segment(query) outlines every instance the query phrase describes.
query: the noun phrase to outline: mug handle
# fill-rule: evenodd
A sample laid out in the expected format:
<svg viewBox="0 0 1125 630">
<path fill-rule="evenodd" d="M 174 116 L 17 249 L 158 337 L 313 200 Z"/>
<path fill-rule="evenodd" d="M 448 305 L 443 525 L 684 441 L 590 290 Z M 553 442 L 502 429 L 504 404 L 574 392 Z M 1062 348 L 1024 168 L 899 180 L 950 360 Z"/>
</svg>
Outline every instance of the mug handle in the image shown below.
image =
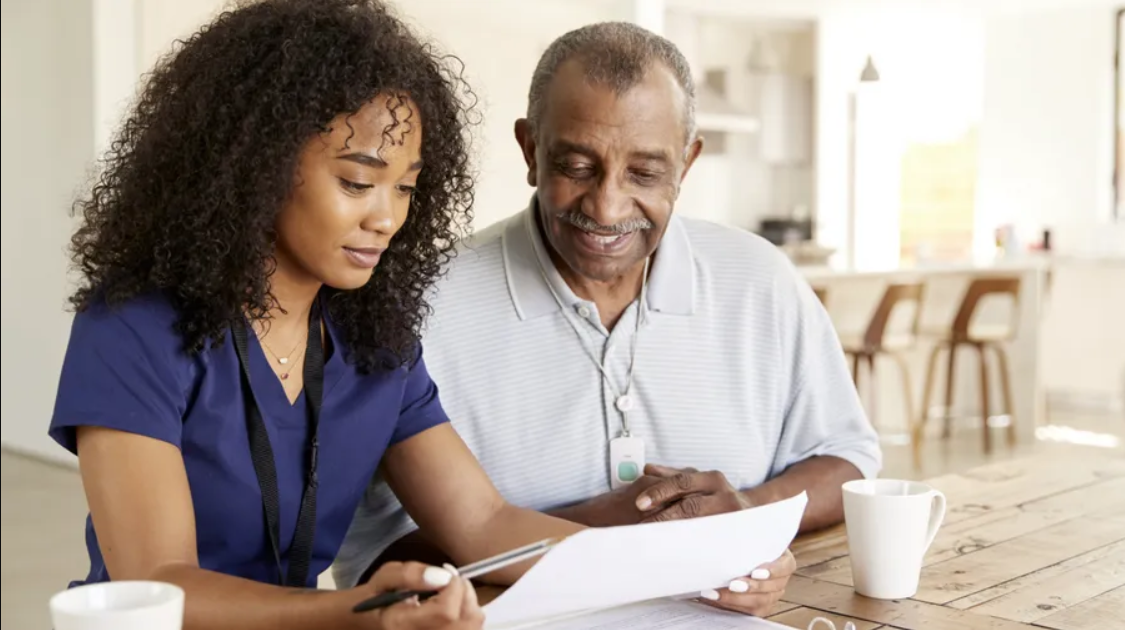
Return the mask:
<svg viewBox="0 0 1125 630">
<path fill-rule="evenodd" d="M 944 519 L 947 501 L 945 495 L 936 489 L 931 491 L 931 513 L 927 531 L 925 544 L 923 548 L 923 555 L 928 551 Z"/>
</svg>

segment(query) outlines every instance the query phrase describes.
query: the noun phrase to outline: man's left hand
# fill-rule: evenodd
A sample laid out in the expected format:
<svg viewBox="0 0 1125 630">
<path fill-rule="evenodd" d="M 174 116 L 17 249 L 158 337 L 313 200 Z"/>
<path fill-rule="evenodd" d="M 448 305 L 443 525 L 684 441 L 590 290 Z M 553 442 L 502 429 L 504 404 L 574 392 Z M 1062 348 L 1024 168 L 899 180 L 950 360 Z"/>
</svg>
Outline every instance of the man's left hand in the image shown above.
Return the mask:
<svg viewBox="0 0 1125 630">
<path fill-rule="evenodd" d="M 768 616 L 783 595 L 789 579 L 796 570 L 796 562 L 791 552 L 788 549 L 782 557 L 755 570 L 746 578 L 734 580 L 728 588 L 716 591 L 706 591 L 701 594 L 701 601 L 715 607 L 753 616 L 762 617 Z"/>
<path fill-rule="evenodd" d="M 650 464 L 645 467 L 645 475 L 663 479 L 637 495 L 637 506 L 646 516 L 642 522 L 652 522 L 678 520 L 731 512 L 754 507 L 755 503 L 731 485 L 723 474 L 717 471 L 701 472 L 692 468 L 679 469 Z M 759 617 L 767 616 L 782 596 L 790 578 L 796 570 L 796 562 L 788 548 L 779 559 L 755 569 L 748 577 L 735 580 L 725 589 L 701 593 L 701 600 L 712 606 Z"/>
<path fill-rule="evenodd" d="M 678 469 L 650 464 L 645 467 L 645 474 L 663 479 L 637 496 L 637 508 L 645 515 L 641 522 L 657 522 L 688 519 L 737 511 L 756 506 L 745 495 L 731 485 L 723 474 L 717 471 L 701 472 L 692 468 Z"/>
</svg>

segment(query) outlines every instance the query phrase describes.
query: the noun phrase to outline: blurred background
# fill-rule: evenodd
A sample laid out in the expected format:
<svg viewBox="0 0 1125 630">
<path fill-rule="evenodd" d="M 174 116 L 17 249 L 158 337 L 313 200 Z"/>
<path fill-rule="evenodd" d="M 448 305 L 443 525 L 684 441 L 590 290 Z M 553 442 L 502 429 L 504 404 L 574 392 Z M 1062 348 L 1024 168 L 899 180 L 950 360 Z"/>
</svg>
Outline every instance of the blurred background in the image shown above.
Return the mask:
<svg viewBox="0 0 1125 630">
<path fill-rule="evenodd" d="M 887 447 L 887 475 L 928 477 L 997 458 L 1032 456 L 1053 448 L 1121 449 L 1125 430 L 1125 107 L 1118 59 L 1123 45 L 1119 2 L 1098 0 L 398 0 L 398 11 L 421 33 L 464 61 L 466 77 L 480 97 L 484 123 L 477 131 L 480 176 L 474 228 L 480 229 L 522 209 L 530 195 L 511 125 L 525 111 L 527 87 L 538 57 L 554 38 L 575 27 L 601 20 L 631 20 L 671 38 L 689 58 L 697 78 L 699 122 L 706 148 L 686 184 L 676 211 L 759 233 L 789 254 L 821 298 L 837 327 L 866 406 Z M 45 436 L 71 320 L 63 305 L 70 289 L 65 248 L 74 224 L 68 206 L 86 183 L 146 70 L 225 6 L 221 0 L 2 0 L 2 305 L 3 629 L 47 627 L 46 597 L 87 570 L 81 530 L 86 508 L 72 459 Z"/>
</svg>

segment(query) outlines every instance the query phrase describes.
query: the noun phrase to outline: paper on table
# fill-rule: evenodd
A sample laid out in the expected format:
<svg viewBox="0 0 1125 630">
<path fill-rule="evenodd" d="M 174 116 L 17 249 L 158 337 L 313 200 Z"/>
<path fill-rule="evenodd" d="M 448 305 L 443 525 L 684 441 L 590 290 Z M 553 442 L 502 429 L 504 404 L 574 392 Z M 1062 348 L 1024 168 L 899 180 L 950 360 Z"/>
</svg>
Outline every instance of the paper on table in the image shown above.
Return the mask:
<svg viewBox="0 0 1125 630">
<path fill-rule="evenodd" d="M 705 589 L 726 587 L 732 579 L 746 576 L 757 567 L 778 558 L 794 539 L 808 499 L 805 493 L 787 500 L 748 510 L 689 520 L 622 527 L 585 530 L 567 539 L 538 561 L 518 582 L 485 608 L 487 629 L 498 630 L 587 611 L 602 610 L 645 601 L 698 592 Z"/>
<path fill-rule="evenodd" d="M 595 613 L 557 622 L 532 626 L 537 630 L 791 630 L 779 624 L 753 617 L 719 610 L 690 602 L 671 600 L 656 600 Z"/>
</svg>

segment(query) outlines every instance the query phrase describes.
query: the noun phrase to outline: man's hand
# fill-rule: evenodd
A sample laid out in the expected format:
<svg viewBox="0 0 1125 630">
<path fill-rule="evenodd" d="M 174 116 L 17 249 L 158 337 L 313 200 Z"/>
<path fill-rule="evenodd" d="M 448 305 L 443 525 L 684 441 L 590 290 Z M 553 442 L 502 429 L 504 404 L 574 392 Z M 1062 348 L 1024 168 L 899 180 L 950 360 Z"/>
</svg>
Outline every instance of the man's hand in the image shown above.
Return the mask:
<svg viewBox="0 0 1125 630">
<path fill-rule="evenodd" d="M 748 578 L 734 580 L 729 587 L 720 591 L 706 591 L 701 594 L 702 601 L 712 606 L 759 617 L 767 617 L 782 596 L 789 580 L 796 569 L 795 559 L 788 549 L 782 557 L 753 571 Z"/>
<path fill-rule="evenodd" d="M 551 515 L 592 527 L 606 527 L 638 524 L 646 515 L 636 507 L 639 494 L 663 481 L 661 477 L 645 474 L 631 484 L 576 505 L 551 511 Z"/>
<path fill-rule="evenodd" d="M 641 522 L 655 522 L 679 520 L 732 512 L 754 507 L 755 503 L 731 485 L 722 473 L 716 471 L 700 472 L 693 468 L 679 469 L 649 464 L 645 468 L 645 478 L 658 478 L 657 483 L 649 483 L 637 496 L 634 508 L 642 514 Z"/>
</svg>

